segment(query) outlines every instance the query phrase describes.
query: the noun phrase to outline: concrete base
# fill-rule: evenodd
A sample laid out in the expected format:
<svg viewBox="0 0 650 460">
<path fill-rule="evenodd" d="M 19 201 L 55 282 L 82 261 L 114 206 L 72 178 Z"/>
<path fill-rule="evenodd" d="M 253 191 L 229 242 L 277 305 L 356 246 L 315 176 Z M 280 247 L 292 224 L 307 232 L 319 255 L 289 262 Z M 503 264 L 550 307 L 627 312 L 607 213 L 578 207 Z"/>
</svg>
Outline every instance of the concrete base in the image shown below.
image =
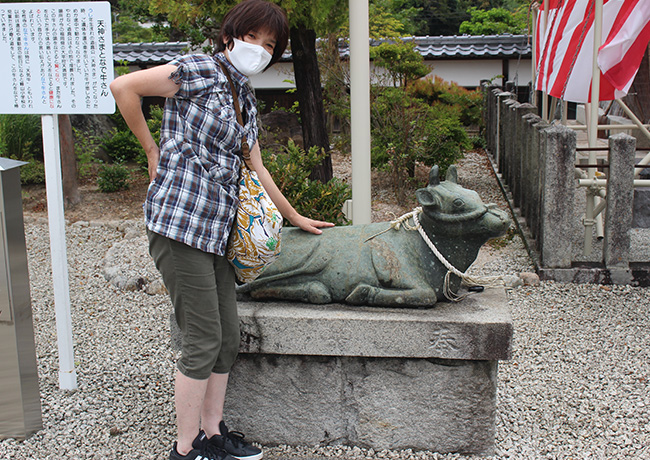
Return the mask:
<svg viewBox="0 0 650 460">
<path fill-rule="evenodd" d="M 551 280 L 563 283 L 590 284 L 617 285 L 628 285 L 640 287 L 650 287 L 650 264 L 630 263 L 630 269 L 609 269 L 602 267 L 577 267 L 566 269 L 539 269 L 538 272 L 541 280 Z"/>
<path fill-rule="evenodd" d="M 512 325 L 504 289 L 497 288 L 473 295 L 458 303 L 440 303 L 426 310 L 365 308 L 340 305 L 313 305 L 243 301 L 239 303 L 242 332 L 241 354 L 231 374 L 225 412 L 226 420 L 232 428 L 245 430 L 248 439 L 271 445 L 349 444 L 378 449 L 412 449 L 483 454 L 492 454 L 494 446 L 497 361 L 510 358 Z"/>
</svg>

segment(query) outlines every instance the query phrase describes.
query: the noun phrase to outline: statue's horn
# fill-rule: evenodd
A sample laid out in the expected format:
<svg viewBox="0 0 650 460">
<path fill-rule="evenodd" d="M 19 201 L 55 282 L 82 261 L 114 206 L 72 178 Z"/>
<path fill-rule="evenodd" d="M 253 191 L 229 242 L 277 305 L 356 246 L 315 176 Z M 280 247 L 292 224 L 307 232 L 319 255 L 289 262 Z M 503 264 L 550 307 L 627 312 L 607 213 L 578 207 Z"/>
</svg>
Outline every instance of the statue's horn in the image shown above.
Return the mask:
<svg viewBox="0 0 650 460">
<path fill-rule="evenodd" d="M 446 180 L 455 183 L 457 183 L 458 179 L 457 174 L 457 170 L 456 165 L 450 165 L 448 169 L 446 175 Z"/>
<path fill-rule="evenodd" d="M 432 168 L 429 175 L 429 186 L 434 186 L 439 185 L 440 181 L 439 176 L 439 169 L 438 165 L 436 165 L 432 167 Z"/>
</svg>

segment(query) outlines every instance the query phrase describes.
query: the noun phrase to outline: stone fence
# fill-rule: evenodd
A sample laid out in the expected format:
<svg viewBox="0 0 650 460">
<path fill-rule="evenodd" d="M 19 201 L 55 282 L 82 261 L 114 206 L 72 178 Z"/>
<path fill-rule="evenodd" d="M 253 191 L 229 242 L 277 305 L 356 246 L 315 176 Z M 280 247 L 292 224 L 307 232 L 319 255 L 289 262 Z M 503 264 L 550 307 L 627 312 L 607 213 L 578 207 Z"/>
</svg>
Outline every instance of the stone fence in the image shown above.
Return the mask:
<svg viewBox="0 0 650 460">
<path fill-rule="evenodd" d="M 648 254 L 649 230 L 632 228 L 632 213 L 634 197 L 633 183 L 636 139 L 626 134 L 618 134 L 609 138 L 607 195 L 607 207 L 604 213 L 604 236 L 593 234 L 591 254 L 583 254 L 585 234 L 584 217 L 585 189 L 578 187 L 577 172 L 577 136 L 575 131 L 560 124 L 546 122 L 537 115 L 537 107 L 531 104 L 518 102 L 513 94 L 487 84 L 484 88 L 484 114 L 487 149 L 496 173 L 506 194 L 530 254 L 535 262 L 540 278 L 565 282 L 650 285 L 650 258 Z"/>
</svg>

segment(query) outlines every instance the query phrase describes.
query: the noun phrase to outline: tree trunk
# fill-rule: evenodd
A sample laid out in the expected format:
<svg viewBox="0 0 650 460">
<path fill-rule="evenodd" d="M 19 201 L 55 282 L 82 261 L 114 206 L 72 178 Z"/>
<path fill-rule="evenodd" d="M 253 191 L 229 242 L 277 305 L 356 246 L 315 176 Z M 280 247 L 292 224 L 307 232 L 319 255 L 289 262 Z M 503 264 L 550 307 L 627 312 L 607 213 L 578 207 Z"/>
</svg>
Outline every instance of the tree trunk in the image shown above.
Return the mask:
<svg viewBox="0 0 650 460">
<path fill-rule="evenodd" d="M 74 149 L 74 139 L 69 115 L 58 115 L 60 144 L 61 163 L 62 171 L 62 184 L 64 200 L 64 207 L 67 208 L 73 207 L 81 202 L 81 197 L 78 188 L 76 160 Z"/>
<path fill-rule="evenodd" d="M 290 33 L 294 70 L 305 149 L 315 146 L 322 148 L 327 154 L 321 163 L 313 169 L 309 178 L 323 182 L 329 181 L 333 176 L 331 157 L 329 153 L 329 140 L 325 118 L 321 83 L 316 50 L 316 33 L 302 25 L 291 27 Z"/>
</svg>

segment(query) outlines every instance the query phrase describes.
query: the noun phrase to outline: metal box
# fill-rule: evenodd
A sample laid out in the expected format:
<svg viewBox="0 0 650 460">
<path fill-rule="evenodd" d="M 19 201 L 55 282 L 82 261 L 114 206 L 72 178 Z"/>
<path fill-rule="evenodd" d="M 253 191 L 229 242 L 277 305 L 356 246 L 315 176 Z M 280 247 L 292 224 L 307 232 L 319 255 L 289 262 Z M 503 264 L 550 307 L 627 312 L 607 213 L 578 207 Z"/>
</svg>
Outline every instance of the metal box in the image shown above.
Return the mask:
<svg viewBox="0 0 650 460">
<path fill-rule="evenodd" d="M 42 428 L 42 421 L 29 284 L 29 279 L 23 217 L 19 167 L 25 163 L 0 157 L 0 438 L 14 438 L 23 439 Z"/>
</svg>

